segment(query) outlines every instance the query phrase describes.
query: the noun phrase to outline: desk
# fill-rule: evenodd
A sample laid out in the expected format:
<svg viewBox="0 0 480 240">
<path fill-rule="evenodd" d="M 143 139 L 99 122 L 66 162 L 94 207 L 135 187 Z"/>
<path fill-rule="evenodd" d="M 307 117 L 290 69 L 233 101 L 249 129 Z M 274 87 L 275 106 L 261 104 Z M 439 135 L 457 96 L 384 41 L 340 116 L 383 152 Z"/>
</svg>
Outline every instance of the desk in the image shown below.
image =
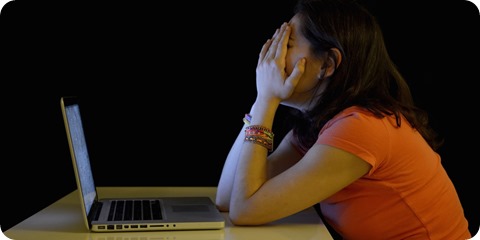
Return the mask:
<svg viewBox="0 0 480 240">
<path fill-rule="evenodd" d="M 225 228 L 220 230 L 176 231 L 133 232 L 115 233 L 96 233 L 90 232 L 85 228 L 81 214 L 80 202 L 77 189 L 61 199 L 11 228 L 4 233 L 8 238 L 15 240 L 54 240 L 58 239 L 67 240 L 171 240 L 288 240 L 314 240 L 333 239 L 313 207 L 293 215 L 262 226 L 235 226 L 230 222 L 226 213 L 222 213 L 226 220 Z M 190 196 L 201 195 L 208 196 L 214 201 L 217 187 L 98 187 L 99 198 L 118 197 L 135 197 L 164 196 Z"/>
</svg>

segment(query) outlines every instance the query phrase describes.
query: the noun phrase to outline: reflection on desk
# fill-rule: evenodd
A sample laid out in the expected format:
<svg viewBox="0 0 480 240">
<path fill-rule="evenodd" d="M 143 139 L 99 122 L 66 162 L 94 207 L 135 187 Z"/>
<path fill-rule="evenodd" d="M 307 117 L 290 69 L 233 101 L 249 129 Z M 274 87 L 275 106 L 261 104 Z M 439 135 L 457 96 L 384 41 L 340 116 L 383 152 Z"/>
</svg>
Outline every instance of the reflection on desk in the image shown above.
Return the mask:
<svg viewBox="0 0 480 240">
<path fill-rule="evenodd" d="M 31 239 L 40 240 L 50 240 L 63 239 L 74 240 L 78 239 L 87 240 L 204 240 L 267 240 L 271 239 L 282 240 L 333 239 L 313 207 L 296 214 L 262 226 L 235 226 L 229 221 L 227 213 L 223 213 L 226 220 L 225 228 L 220 230 L 170 231 L 136 232 L 108 233 L 96 233 L 90 232 L 85 228 L 81 214 L 81 210 L 78 192 L 75 190 L 51 205 L 6 231 L 4 234 L 8 237 L 15 240 Z M 215 200 L 216 187 L 98 187 L 100 198 L 115 197 L 138 197 L 161 196 L 208 196 Z"/>
</svg>

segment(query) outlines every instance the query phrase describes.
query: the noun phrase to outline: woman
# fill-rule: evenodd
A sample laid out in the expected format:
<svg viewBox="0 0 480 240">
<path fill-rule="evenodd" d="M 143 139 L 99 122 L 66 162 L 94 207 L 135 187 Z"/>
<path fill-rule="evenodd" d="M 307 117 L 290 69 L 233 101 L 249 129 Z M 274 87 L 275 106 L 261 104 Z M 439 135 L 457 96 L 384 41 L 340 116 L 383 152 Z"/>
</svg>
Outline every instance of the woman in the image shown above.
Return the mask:
<svg viewBox="0 0 480 240">
<path fill-rule="evenodd" d="M 435 152 L 441 144 L 427 122 L 427 115 L 414 105 L 409 88 L 387 53 L 380 27 L 373 16 L 353 0 L 300 0 L 290 21 L 283 24 L 264 45 L 260 52 L 256 72 L 257 96 L 249 112 L 245 115 L 244 124 L 227 157 L 218 186 L 216 204 L 221 211 L 228 211 L 232 223 L 239 225 L 260 225 L 291 215 L 319 203 L 326 222 L 345 239 L 467 239 L 471 237 L 463 210 L 454 186 L 442 166 L 440 156 Z M 275 148 L 272 127 L 280 103 L 292 109 L 295 117 L 291 129 Z"/>
</svg>

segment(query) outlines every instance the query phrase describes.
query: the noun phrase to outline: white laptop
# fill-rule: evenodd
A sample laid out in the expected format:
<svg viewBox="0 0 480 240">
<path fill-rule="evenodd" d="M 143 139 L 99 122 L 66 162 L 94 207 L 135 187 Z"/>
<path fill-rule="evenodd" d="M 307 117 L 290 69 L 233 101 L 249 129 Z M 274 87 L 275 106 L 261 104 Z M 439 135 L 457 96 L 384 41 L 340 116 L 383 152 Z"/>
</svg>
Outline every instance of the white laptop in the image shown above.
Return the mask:
<svg viewBox="0 0 480 240">
<path fill-rule="evenodd" d="M 60 102 L 70 150 L 78 190 L 81 202 L 82 213 L 84 217 L 86 226 L 90 231 L 97 232 L 142 231 L 179 230 L 192 230 L 223 229 L 225 225 L 225 219 L 208 196 L 188 197 L 168 197 L 154 196 L 150 198 L 132 199 L 99 199 L 94 182 L 80 111 L 79 100 L 76 96 L 61 97 Z"/>
</svg>

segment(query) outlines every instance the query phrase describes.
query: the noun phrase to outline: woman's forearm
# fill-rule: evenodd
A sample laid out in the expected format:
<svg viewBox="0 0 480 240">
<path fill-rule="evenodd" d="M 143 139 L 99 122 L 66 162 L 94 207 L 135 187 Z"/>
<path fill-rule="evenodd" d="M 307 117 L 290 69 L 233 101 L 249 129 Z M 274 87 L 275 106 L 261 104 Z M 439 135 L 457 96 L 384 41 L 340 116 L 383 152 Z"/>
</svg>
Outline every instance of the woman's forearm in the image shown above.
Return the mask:
<svg viewBox="0 0 480 240">
<path fill-rule="evenodd" d="M 220 211 L 229 211 L 229 207 L 235 174 L 240 152 L 245 136 L 245 129 L 246 125 L 244 124 L 227 156 L 227 158 L 224 164 L 219 182 L 217 187 L 216 200 L 216 205 Z"/>
</svg>

